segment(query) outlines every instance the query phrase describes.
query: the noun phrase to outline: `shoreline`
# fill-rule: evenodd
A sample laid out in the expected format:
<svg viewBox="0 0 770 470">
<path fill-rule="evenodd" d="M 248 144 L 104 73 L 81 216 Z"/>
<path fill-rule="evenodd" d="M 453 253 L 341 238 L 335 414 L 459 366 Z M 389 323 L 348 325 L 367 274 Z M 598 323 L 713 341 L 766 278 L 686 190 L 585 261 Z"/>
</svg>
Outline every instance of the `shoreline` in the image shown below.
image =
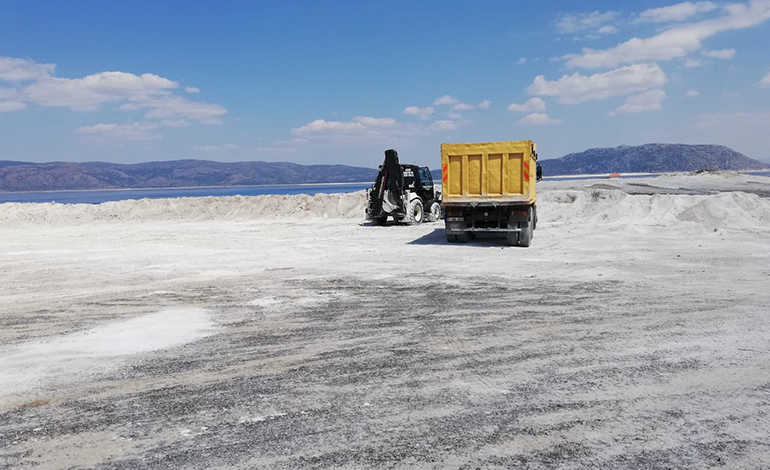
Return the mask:
<svg viewBox="0 0 770 470">
<path fill-rule="evenodd" d="M 212 186 L 192 186 L 170 187 L 148 187 L 126 188 L 81 189 L 40 190 L 18 191 L 8 191 L 0 190 L 0 195 L 7 194 L 53 193 L 76 192 L 109 192 L 132 191 L 169 190 L 217 189 L 244 188 L 257 188 L 278 187 L 299 186 L 303 187 L 312 186 L 329 187 L 351 185 L 369 185 L 373 183 L 369 182 L 340 182 L 338 183 L 289 183 L 275 184 L 253 185 Z"/>
<path fill-rule="evenodd" d="M 285 188 L 289 187 L 306 188 L 316 187 L 321 188 L 329 188 L 345 186 L 363 186 L 365 190 L 373 182 L 337 182 L 333 183 L 289 183 L 256 185 L 210 186 L 153 187 L 127 188 L 78 189 L 44 190 L 18 191 L 6 191 L 0 190 L 0 196 L 6 196 L 36 194 L 54 194 L 77 193 L 85 194 L 94 193 L 126 193 L 134 191 L 160 191 L 172 193 L 176 191 L 205 190 L 227 190 L 251 188 L 261 189 L 268 188 Z M 558 180 L 569 180 L 610 179 L 614 180 L 628 178 L 655 177 L 666 175 L 686 175 L 694 172 L 667 172 L 655 173 L 636 172 L 632 173 L 621 173 L 619 177 L 611 178 L 609 173 L 570 175 L 548 175 L 543 177 L 543 182 Z M 759 170 L 717 170 L 713 173 L 730 172 L 745 174 L 759 174 L 770 177 L 770 169 L 763 169 Z M 436 186 L 442 186 L 438 182 Z"/>
</svg>

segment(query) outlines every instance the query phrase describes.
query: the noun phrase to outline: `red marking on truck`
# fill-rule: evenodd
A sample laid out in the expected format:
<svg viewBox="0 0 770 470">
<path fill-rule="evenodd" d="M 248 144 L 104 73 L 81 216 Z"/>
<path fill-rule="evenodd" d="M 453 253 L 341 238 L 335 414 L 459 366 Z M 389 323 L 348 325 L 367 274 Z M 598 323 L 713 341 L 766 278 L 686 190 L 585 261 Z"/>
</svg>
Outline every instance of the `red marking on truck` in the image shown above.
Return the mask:
<svg viewBox="0 0 770 470">
<path fill-rule="evenodd" d="M 446 183 L 448 179 L 448 175 L 445 173 L 444 173 L 442 178 L 442 182 L 445 183 Z"/>
<path fill-rule="evenodd" d="M 525 178 L 525 179 L 529 181 L 530 177 L 530 175 L 526 172 L 524 172 L 523 174 Z"/>
<path fill-rule="evenodd" d="M 524 167 L 525 167 L 528 172 L 530 170 L 530 168 L 529 164 L 525 161 L 523 162 L 522 162 Z"/>
</svg>

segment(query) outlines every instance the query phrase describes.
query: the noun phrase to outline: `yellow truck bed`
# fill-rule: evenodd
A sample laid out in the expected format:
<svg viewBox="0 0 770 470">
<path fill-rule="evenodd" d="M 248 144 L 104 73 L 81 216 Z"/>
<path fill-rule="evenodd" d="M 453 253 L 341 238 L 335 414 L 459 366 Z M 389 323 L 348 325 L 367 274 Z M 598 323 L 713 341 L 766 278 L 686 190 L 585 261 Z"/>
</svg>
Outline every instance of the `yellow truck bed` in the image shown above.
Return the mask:
<svg viewBox="0 0 770 470">
<path fill-rule="evenodd" d="M 529 140 L 479 143 L 441 144 L 443 204 L 447 206 L 470 204 L 475 205 L 536 204 L 536 144 Z"/>
</svg>

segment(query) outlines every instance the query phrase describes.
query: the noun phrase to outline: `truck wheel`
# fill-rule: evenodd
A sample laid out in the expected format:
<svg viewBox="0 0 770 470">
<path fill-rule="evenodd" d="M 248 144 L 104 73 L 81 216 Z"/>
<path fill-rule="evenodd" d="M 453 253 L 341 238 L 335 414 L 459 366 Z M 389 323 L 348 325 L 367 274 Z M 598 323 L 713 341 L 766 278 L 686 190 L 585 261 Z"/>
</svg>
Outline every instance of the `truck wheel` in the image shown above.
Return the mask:
<svg viewBox="0 0 770 470">
<path fill-rule="evenodd" d="M 519 242 L 519 233 L 517 232 L 508 232 L 507 235 L 507 244 L 510 246 L 517 246 Z"/>
<path fill-rule="evenodd" d="M 446 235 L 448 243 L 466 243 L 469 241 L 469 237 L 467 233 L 464 233 L 460 234 L 448 234 Z"/>
<path fill-rule="evenodd" d="M 372 219 L 372 221 L 374 225 L 383 226 L 386 224 L 387 220 L 387 216 L 380 216 L 382 217 L 377 217 Z"/>
<path fill-rule="evenodd" d="M 528 212 L 528 220 L 525 222 L 520 222 L 521 231 L 517 233 L 519 236 L 518 245 L 522 247 L 528 247 L 530 246 L 533 234 L 533 209 L 529 207 Z"/>
<path fill-rule="evenodd" d="M 439 202 L 435 200 L 430 200 L 427 205 L 429 214 L 428 221 L 433 222 L 441 220 L 441 206 Z"/>
<path fill-rule="evenodd" d="M 409 204 L 407 210 L 406 218 L 406 222 L 411 225 L 419 224 L 423 222 L 424 214 L 424 210 L 423 205 L 420 199 L 413 199 Z"/>
<path fill-rule="evenodd" d="M 535 206 L 533 206 L 533 220 L 532 229 L 533 231 L 536 230 L 537 226 L 538 219 L 537 212 L 537 207 Z"/>
</svg>

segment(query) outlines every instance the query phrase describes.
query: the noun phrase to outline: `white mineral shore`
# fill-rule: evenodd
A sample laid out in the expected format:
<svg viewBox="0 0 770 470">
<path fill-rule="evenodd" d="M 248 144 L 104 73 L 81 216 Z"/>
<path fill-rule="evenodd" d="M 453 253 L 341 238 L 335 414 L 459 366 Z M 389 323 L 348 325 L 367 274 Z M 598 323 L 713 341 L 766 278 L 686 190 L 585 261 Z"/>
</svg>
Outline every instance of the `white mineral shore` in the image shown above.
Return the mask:
<svg viewBox="0 0 770 470">
<path fill-rule="evenodd" d="M 539 185 L 538 226 L 530 249 L 507 247 L 502 239 L 482 238 L 467 244 L 447 244 L 442 224 L 370 226 L 363 218 L 365 193 L 300 196 L 216 197 L 109 202 L 100 205 L 0 204 L 0 468 L 711 468 L 758 468 L 770 466 L 770 178 L 731 173 L 546 183 Z"/>
</svg>

